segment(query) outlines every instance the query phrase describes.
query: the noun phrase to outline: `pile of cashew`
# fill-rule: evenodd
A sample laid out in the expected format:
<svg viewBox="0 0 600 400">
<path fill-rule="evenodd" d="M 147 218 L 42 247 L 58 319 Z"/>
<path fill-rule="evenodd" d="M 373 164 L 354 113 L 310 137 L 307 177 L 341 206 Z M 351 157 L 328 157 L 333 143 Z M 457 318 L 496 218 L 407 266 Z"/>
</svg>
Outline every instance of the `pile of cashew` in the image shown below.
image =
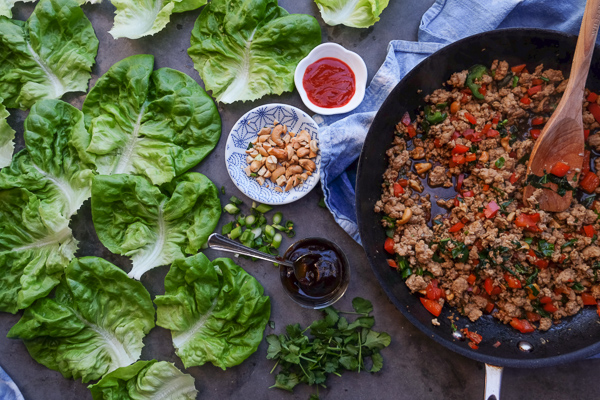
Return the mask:
<svg viewBox="0 0 600 400">
<path fill-rule="evenodd" d="M 274 189 L 279 192 L 288 191 L 306 181 L 311 174 L 316 170 L 316 165 L 313 159 L 317 156 L 318 150 L 317 141 L 312 139 L 308 131 L 302 130 L 298 133 L 288 132 L 287 126 L 274 121 L 274 128 L 264 127 L 258 133 L 256 138 L 251 142 L 252 147 L 246 150 L 248 164 L 243 171 L 250 177 L 256 177 L 258 183 L 262 186 L 268 178 L 276 185 Z"/>
</svg>

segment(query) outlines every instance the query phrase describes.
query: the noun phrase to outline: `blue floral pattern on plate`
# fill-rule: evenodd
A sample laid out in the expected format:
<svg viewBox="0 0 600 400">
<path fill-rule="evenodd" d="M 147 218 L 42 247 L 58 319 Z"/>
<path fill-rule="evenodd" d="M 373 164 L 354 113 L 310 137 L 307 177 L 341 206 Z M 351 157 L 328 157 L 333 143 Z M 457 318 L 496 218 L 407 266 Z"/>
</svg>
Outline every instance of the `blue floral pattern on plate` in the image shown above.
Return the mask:
<svg viewBox="0 0 600 400">
<path fill-rule="evenodd" d="M 273 205 L 286 204 L 302 198 L 315 187 L 319 180 L 321 158 L 320 151 L 314 161 L 318 168 L 303 184 L 299 185 L 287 192 L 279 192 L 274 190 L 277 185 L 268 179 L 261 187 L 255 178 L 248 177 L 244 171 L 247 165 L 246 161 L 248 144 L 256 137 L 258 132 L 264 127 L 272 127 L 274 121 L 287 126 L 289 131 L 297 133 L 304 129 L 310 134 L 312 139 L 318 140 L 318 126 L 308 115 L 298 108 L 283 104 L 268 104 L 253 109 L 240 118 L 233 127 L 227 139 L 225 154 L 226 167 L 233 182 L 246 196 L 258 202 Z"/>
</svg>

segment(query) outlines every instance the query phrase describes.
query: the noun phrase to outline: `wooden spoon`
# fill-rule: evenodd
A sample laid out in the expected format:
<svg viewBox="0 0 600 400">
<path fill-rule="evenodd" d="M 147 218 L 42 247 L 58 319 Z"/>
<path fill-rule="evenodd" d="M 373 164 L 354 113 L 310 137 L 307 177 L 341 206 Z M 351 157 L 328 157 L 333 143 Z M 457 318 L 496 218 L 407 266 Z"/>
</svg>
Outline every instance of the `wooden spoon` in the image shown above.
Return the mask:
<svg viewBox="0 0 600 400">
<path fill-rule="evenodd" d="M 570 183 L 576 187 L 579 179 L 583 162 L 584 150 L 584 138 L 582 116 L 582 109 L 585 86 L 600 22 L 600 0 L 588 0 L 585 9 L 575 51 L 568 83 L 562 98 L 555 111 L 547 122 L 533 148 L 527 168 L 527 177 L 531 174 L 542 176 L 545 172 L 549 173 L 553 166 L 558 162 L 568 163 L 570 169 L 566 176 Z M 573 191 L 569 190 L 564 196 L 558 196 L 556 183 L 548 183 L 542 194 L 538 199 L 540 208 L 547 211 L 558 212 L 566 210 L 571 204 Z M 529 204 L 527 200 L 536 189 L 529 184 L 524 190 L 524 201 Z"/>
</svg>

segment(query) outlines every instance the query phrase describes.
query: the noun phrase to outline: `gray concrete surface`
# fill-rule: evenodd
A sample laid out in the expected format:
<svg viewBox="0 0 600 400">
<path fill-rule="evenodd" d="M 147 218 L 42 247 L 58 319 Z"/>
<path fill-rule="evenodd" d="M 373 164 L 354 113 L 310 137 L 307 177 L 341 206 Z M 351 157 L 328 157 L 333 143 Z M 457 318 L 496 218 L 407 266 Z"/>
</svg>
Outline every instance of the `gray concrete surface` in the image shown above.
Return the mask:
<svg viewBox="0 0 600 400">
<path fill-rule="evenodd" d="M 277 208 L 297 223 L 297 237 L 322 236 L 336 241 L 346 253 L 352 264 L 353 275 L 348 292 L 336 306 L 349 310 L 352 297 L 361 296 L 374 301 L 377 330 L 386 331 L 392 336 L 392 344 L 383 351 L 384 369 L 375 375 L 346 373 L 340 378 L 333 376 L 327 380 L 328 388 L 319 390 L 323 400 L 354 399 L 482 399 L 484 384 L 484 369 L 482 364 L 452 353 L 413 327 L 390 302 L 375 279 L 362 249 L 336 224 L 328 211 L 317 206 L 321 194 L 319 187 L 298 202 Z M 93 70 L 92 84 L 116 61 L 133 54 L 153 54 L 156 58 L 156 67 L 171 67 L 182 71 L 202 83 L 187 52 L 191 30 L 200 10 L 174 15 L 166 29 L 152 37 L 135 40 L 121 39 L 115 40 L 107 33 L 112 24 L 114 7 L 105 0 L 101 6 L 85 5 L 83 9 L 92 22 L 100 42 L 97 63 Z M 379 23 L 369 29 L 356 29 L 326 26 L 320 19 L 316 5 L 310 0 L 280 0 L 280 5 L 292 13 L 306 13 L 316 15 L 323 29 L 323 41 L 334 41 L 362 55 L 367 65 L 370 79 L 384 59 L 388 42 L 392 39 L 416 40 L 417 30 L 421 16 L 433 1 L 391 0 Z M 267 345 L 263 342 L 256 353 L 239 366 L 223 371 L 211 365 L 190 368 L 186 371 L 195 377 L 200 399 L 307 399 L 314 389 L 302 386 L 292 393 L 267 388 L 274 383 L 274 376 L 268 373 L 274 364 L 265 358 Z M 600 360 L 583 360 L 569 365 L 533 370 L 506 369 L 503 381 L 503 399 L 595 399 L 600 393 L 597 378 L 600 367 Z M 21 389 L 26 400 L 81 400 L 92 399 L 86 386 L 80 382 L 66 379 L 32 360 L 21 341 L 5 339 L 6 333 L 21 315 L 0 314 L 0 365 L 10 374 Z M 279 96 L 268 96 L 254 102 L 219 106 L 223 124 L 223 133 L 218 146 L 210 156 L 194 170 L 204 173 L 219 187 L 224 185 L 227 194 L 222 199 L 223 205 L 232 194 L 246 200 L 230 181 L 224 166 L 224 149 L 227 134 L 236 120 L 248 110 L 261 104 L 278 101 L 306 109 L 296 92 Z M 272 318 L 276 329 L 267 328 L 266 333 L 281 333 L 286 324 L 298 322 L 304 326 L 320 316 L 318 312 L 302 309 L 289 300 L 280 287 L 277 270 L 270 264 L 239 259 L 239 263 L 262 283 L 272 300 Z M 82 242 L 77 256 L 101 256 L 128 270 L 131 266 L 126 258 L 113 255 L 99 243 L 93 228 L 88 200 L 72 223 L 76 238 Z M 173 362 L 183 370 L 183 365 L 174 352 L 168 331 L 156 326 L 146 338 L 141 359 L 155 358 Z M 153 296 L 162 292 L 167 267 L 160 267 L 144 275 L 142 281 Z M 11 112 L 10 124 L 21 133 L 26 112 Z M 15 18 L 27 19 L 34 5 L 19 3 L 15 10 Z M 70 95 L 65 99 L 80 108 L 84 95 Z M 226 255 L 208 250 L 209 258 Z M 224 215 L 218 229 L 231 219 Z M 284 247 L 293 241 L 285 237 Z"/>
</svg>

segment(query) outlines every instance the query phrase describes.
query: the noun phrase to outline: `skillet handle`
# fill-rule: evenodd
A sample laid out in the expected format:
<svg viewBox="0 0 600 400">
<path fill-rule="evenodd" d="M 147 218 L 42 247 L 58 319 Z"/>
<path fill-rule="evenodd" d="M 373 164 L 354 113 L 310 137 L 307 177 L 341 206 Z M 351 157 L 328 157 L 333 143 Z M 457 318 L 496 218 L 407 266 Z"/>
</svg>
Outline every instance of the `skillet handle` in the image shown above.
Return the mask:
<svg viewBox="0 0 600 400">
<path fill-rule="evenodd" d="M 502 379 L 503 368 L 487 364 L 485 364 L 486 369 L 485 390 L 485 395 L 484 400 L 500 400 L 501 379 Z"/>
</svg>

